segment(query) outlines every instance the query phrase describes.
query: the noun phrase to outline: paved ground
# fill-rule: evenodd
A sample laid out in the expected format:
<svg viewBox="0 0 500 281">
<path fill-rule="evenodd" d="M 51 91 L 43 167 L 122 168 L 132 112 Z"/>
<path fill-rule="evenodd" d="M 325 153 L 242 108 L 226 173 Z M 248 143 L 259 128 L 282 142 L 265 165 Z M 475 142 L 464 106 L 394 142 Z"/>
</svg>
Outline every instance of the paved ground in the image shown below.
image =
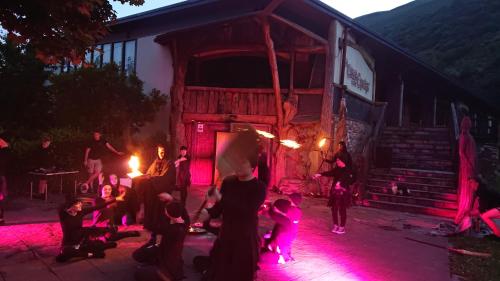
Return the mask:
<svg viewBox="0 0 500 281">
<path fill-rule="evenodd" d="M 429 231 L 442 220 L 436 218 L 360 207 L 353 207 L 348 210 L 348 222 L 346 235 L 337 235 L 329 232 L 331 225 L 329 211 L 325 206 L 325 199 L 306 198 L 303 204 L 304 218 L 300 226 L 299 235 L 294 246 L 295 261 L 285 265 L 263 266 L 258 275 L 258 280 L 325 280 L 343 280 L 347 281 L 366 280 L 400 281 L 405 280 L 439 281 L 450 280 L 448 265 L 448 251 L 410 240 L 413 239 L 443 246 L 447 245 L 446 238 L 429 236 Z M 0 281 L 37 281 L 41 280 L 96 281 L 124 281 L 133 280 L 133 273 L 137 265 L 131 258 L 131 252 L 146 240 L 146 233 L 142 232 L 142 236 L 137 238 L 128 238 L 119 242 L 118 248 L 109 250 L 105 259 L 82 260 L 63 264 L 56 264 L 53 257 L 57 254 L 61 233 L 54 209 L 58 200 L 58 196 L 52 196 L 52 203 L 19 199 L 10 202 L 6 220 L 13 224 L 0 227 Z M 199 280 L 199 275 L 192 269 L 192 258 L 196 255 L 207 254 L 214 239 L 212 235 L 189 236 L 186 242 L 184 254 L 187 280 Z M 188 202 L 189 211 L 194 211 L 200 203 L 203 187 L 198 187 L 193 190 Z M 261 221 L 261 232 L 271 228 L 271 223 L 264 217 Z M 128 229 L 141 230 L 137 225 Z M 278 195 L 271 194 L 274 200 Z"/>
</svg>

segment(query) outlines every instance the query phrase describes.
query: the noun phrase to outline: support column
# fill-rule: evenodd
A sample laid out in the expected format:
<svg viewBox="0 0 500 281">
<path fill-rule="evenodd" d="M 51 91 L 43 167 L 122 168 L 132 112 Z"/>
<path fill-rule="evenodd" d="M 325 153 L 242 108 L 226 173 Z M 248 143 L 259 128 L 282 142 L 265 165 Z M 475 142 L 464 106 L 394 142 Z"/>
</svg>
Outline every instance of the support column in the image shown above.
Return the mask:
<svg viewBox="0 0 500 281">
<path fill-rule="evenodd" d="M 260 21 L 262 25 L 263 33 L 267 50 L 268 58 L 273 80 L 273 87 L 275 98 L 277 121 L 277 128 L 279 139 L 286 139 L 286 134 L 284 128 L 287 124 L 283 124 L 283 108 L 281 96 L 278 68 L 276 55 L 274 47 L 274 43 L 271 36 L 270 27 L 267 17 L 260 17 Z M 271 170 L 271 185 L 278 185 L 280 180 L 285 174 L 285 156 L 282 145 L 278 144 L 277 148 L 273 154 L 273 166 Z"/>
<path fill-rule="evenodd" d="M 178 151 L 181 145 L 185 145 L 186 143 L 185 127 L 182 120 L 183 106 L 183 98 L 184 94 L 185 78 L 187 67 L 187 58 L 184 53 L 180 52 L 178 42 L 174 41 L 171 45 L 171 47 L 174 63 L 174 83 L 172 87 L 171 96 L 170 132 L 171 134 L 172 146 L 173 152 Z"/>
<path fill-rule="evenodd" d="M 434 96 L 433 103 L 433 127 L 436 127 L 437 119 L 437 96 Z"/>
</svg>

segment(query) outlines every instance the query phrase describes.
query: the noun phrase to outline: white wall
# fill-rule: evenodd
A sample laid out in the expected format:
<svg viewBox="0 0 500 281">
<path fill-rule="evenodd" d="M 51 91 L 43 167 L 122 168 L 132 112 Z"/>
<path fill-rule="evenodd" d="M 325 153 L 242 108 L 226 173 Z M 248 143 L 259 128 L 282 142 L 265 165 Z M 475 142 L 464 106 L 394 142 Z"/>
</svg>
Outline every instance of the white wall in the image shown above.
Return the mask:
<svg viewBox="0 0 500 281">
<path fill-rule="evenodd" d="M 141 130 L 140 134 L 143 138 L 159 131 L 163 132 L 168 135 L 169 133 L 170 96 L 170 91 L 173 81 L 173 70 L 172 57 L 169 48 L 154 42 L 155 36 L 137 38 L 136 63 L 136 72 L 138 76 L 144 83 L 144 92 L 146 93 L 150 92 L 153 88 L 159 89 L 162 93 L 167 95 L 167 104 L 158 112 L 154 121 L 144 126 Z"/>
</svg>

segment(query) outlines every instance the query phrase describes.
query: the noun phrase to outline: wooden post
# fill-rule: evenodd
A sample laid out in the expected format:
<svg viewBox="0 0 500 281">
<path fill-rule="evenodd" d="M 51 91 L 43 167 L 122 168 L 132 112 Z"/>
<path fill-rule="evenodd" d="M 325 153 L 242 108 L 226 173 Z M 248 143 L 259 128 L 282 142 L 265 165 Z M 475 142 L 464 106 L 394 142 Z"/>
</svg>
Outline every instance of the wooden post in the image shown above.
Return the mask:
<svg viewBox="0 0 500 281">
<path fill-rule="evenodd" d="M 174 82 L 171 93 L 171 101 L 170 128 L 173 153 L 177 152 L 181 145 L 186 145 L 185 127 L 182 121 L 182 115 L 184 106 L 183 103 L 185 76 L 187 68 L 187 58 L 184 53 L 181 52 L 177 41 L 172 41 L 171 47 L 174 64 Z"/>
<path fill-rule="evenodd" d="M 437 123 L 437 96 L 434 96 L 433 105 L 433 127 L 436 127 Z"/>
<path fill-rule="evenodd" d="M 328 40 L 329 44 L 328 48 L 326 49 L 326 53 L 324 88 L 322 100 L 321 123 L 321 128 L 326 137 L 332 137 L 333 98 L 333 88 L 334 56 L 335 49 L 336 43 L 335 41 L 336 35 L 335 23 L 332 21 L 329 26 Z"/>
<path fill-rule="evenodd" d="M 275 96 L 276 107 L 278 123 L 278 129 L 281 129 L 283 126 L 283 113 L 281 95 L 281 91 L 280 87 L 279 78 L 278 68 L 276 54 L 274 48 L 274 44 L 270 32 L 270 26 L 266 17 L 261 18 L 262 22 L 263 31 L 267 48 L 268 58 L 272 76 L 273 80 L 273 88 Z"/>
<path fill-rule="evenodd" d="M 281 97 L 277 60 L 273 41 L 271 36 L 270 25 L 266 17 L 260 17 L 265 41 L 267 49 L 268 58 L 273 80 L 273 88 L 275 97 L 275 101 L 277 120 L 277 129 L 279 138 L 282 139 L 286 138 L 286 133 L 283 128 L 288 124 L 283 124 L 283 107 Z M 285 160 L 283 148 L 279 143 L 277 149 L 273 151 L 273 165 L 271 171 L 271 185 L 278 185 L 280 180 L 285 174 Z"/>
</svg>

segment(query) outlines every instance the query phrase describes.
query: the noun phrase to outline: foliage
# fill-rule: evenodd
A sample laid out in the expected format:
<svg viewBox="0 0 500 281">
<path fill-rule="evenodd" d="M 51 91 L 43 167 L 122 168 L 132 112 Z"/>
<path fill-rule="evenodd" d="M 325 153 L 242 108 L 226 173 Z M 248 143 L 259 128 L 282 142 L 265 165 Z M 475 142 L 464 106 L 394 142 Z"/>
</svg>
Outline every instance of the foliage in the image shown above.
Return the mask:
<svg viewBox="0 0 500 281">
<path fill-rule="evenodd" d="M 82 68 L 70 73 L 53 76 L 50 80 L 52 84 L 48 89 L 55 102 L 54 105 L 55 127 L 65 127 L 69 122 L 81 130 L 90 132 L 97 128 L 101 129 L 109 135 L 117 136 L 128 135 L 143 126 L 145 122 L 152 121 L 157 111 L 166 101 L 166 97 L 154 88 L 149 94 L 143 94 L 143 82 L 135 75 L 126 75 L 113 64 L 109 64 L 100 69 L 90 68 Z"/>
<path fill-rule="evenodd" d="M 49 74 L 44 69 L 44 65 L 35 58 L 33 49 L 28 46 L 15 46 L 8 41 L 0 45 L 0 83 L 1 87 L 0 96 L 0 128 L 7 132 L 16 131 L 29 138 L 35 136 L 36 132 L 33 128 L 43 130 L 50 126 L 51 120 L 51 101 L 44 88 L 44 83 L 47 79 Z"/>
<path fill-rule="evenodd" d="M 77 65 L 81 60 L 87 47 L 92 46 L 108 32 L 107 25 L 117 18 L 109 0 L 74 0 L 70 1 L 62 0 L 9 0 L 0 2 L 0 25 L 8 31 L 8 38 L 17 44 L 25 44 L 29 42 L 35 49 L 37 58 L 47 63 L 56 63 L 66 58 L 71 58 Z M 112 0 L 137 6 L 143 4 L 145 0 Z"/>
<path fill-rule="evenodd" d="M 449 240 L 450 244 L 455 248 L 465 249 L 471 251 L 484 252 L 493 254 L 491 258 L 482 258 L 470 256 L 454 254 L 450 254 L 450 261 L 451 273 L 465 278 L 465 280 L 484 281 L 495 281 L 500 280 L 500 239 L 488 237 L 482 239 L 470 237 L 450 237 Z"/>
<path fill-rule="evenodd" d="M 461 83 L 473 92 L 477 93 L 500 106 L 500 100 L 498 96 L 500 84 L 500 31 L 500 1 L 496 0 L 416 0 L 408 4 L 386 12 L 375 13 L 357 18 L 357 21 L 414 54 L 420 58 Z"/>
</svg>

